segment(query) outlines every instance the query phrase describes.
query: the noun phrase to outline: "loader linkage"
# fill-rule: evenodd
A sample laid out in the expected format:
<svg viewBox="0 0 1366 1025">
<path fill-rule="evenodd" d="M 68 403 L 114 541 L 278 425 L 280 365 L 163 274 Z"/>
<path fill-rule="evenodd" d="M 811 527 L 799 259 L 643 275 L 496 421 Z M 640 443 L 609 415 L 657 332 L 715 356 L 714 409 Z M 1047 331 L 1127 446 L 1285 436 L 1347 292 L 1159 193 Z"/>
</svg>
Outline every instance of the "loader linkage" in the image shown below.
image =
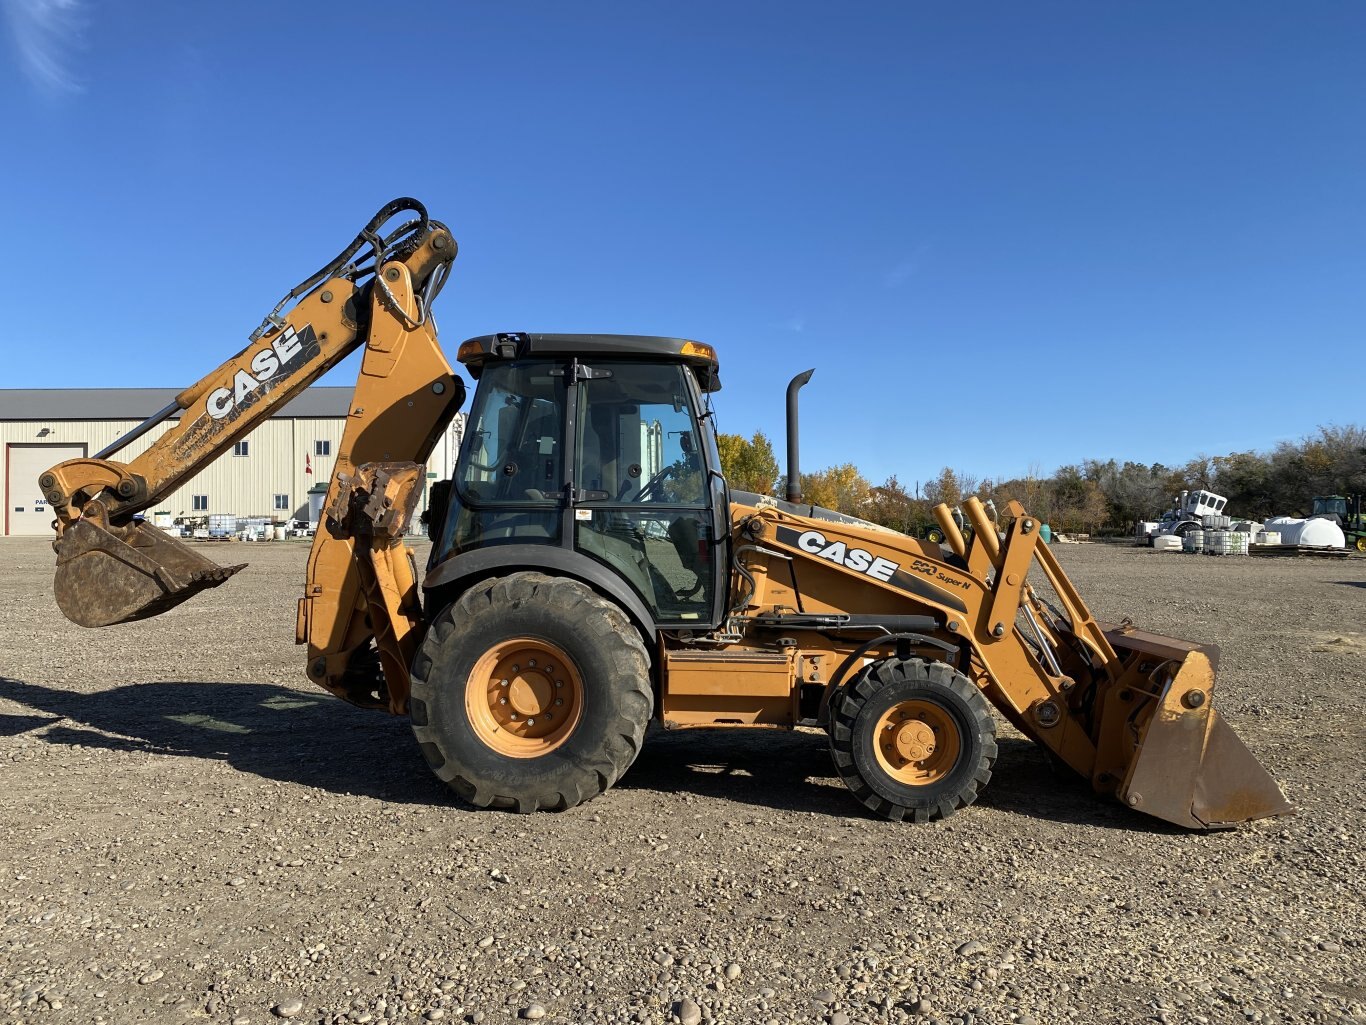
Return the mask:
<svg viewBox="0 0 1366 1025">
<path fill-rule="evenodd" d="M 1009 526 L 1003 542 L 979 501 L 971 497 L 963 505 L 975 533 L 970 551 L 944 505 L 935 514 L 953 550 L 966 559 L 973 576 L 990 582 L 973 623 L 971 606 L 964 627 L 972 632 L 981 669 L 979 684 L 1014 725 L 1090 781 L 1097 793 L 1111 795 L 1127 806 L 1187 828 L 1212 828 L 1292 812 L 1278 787 L 1212 706 L 1218 648 L 1138 631 L 1128 623 L 1106 629 L 1098 624 L 1049 547 L 1041 541 L 1037 524 L 1016 501 L 1007 505 Z M 1035 567 L 1056 596 L 1058 608 L 1043 600 L 1026 578 Z"/>
</svg>

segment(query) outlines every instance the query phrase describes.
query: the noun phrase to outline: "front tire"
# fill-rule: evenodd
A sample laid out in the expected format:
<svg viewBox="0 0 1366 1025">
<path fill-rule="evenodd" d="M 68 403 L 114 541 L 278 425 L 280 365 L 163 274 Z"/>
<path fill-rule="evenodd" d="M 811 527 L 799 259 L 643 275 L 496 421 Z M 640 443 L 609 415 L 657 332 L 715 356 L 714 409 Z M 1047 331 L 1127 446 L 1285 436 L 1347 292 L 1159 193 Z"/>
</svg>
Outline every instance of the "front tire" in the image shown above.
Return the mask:
<svg viewBox="0 0 1366 1025">
<path fill-rule="evenodd" d="M 568 809 L 602 793 L 619 779 L 638 754 L 653 708 L 646 649 L 626 614 L 578 581 L 524 571 L 475 585 L 436 617 L 414 662 L 410 708 L 414 733 L 432 770 L 464 799 L 477 806 L 510 808 L 520 812 Z"/>
<path fill-rule="evenodd" d="M 997 750 L 994 719 L 980 690 L 946 663 L 888 659 L 867 667 L 837 694 L 833 702 L 830 735 L 832 757 L 842 780 L 860 802 L 877 814 L 896 821 L 909 818 L 918 823 L 951 816 L 958 808 L 972 804 L 990 779 Z"/>
</svg>

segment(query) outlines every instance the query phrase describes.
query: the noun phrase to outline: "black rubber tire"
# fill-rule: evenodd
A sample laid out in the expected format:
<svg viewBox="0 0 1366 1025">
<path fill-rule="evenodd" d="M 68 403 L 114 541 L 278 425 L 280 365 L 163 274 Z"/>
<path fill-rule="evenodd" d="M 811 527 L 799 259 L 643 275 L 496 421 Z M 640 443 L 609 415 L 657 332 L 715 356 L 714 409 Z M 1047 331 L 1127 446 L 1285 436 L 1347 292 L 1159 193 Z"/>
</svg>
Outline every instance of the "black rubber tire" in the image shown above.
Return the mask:
<svg viewBox="0 0 1366 1025">
<path fill-rule="evenodd" d="M 918 823 L 951 816 L 957 809 L 971 805 L 990 779 L 997 752 L 994 721 L 985 698 L 975 685 L 947 664 L 916 659 L 905 660 L 887 659 L 868 666 L 838 692 L 833 701 L 829 731 L 832 757 L 841 779 L 863 805 L 882 817 L 898 821 L 909 818 Z M 940 781 L 912 786 L 894 778 L 881 766 L 874 752 L 875 732 L 879 718 L 894 706 L 909 699 L 932 703 L 944 711 L 959 731 L 959 758 Z"/>
<path fill-rule="evenodd" d="M 654 707 L 646 650 L 638 632 L 623 611 L 578 581 L 531 572 L 522 572 L 476 584 L 436 617 L 413 664 L 410 710 L 413 730 L 427 763 L 458 795 L 478 807 L 509 808 L 519 812 L 569 809 L 604 792 L 624 774 L 639 752 Z M 471 724 L 464 697 L 469 675 L 483 654 L 496 644 L 523 635 L 554 643 L 573 660 L 583 683 L 583 713 L 577 726 L 558 748 L 532 759 L 499 754 L 479 739 Z"/>
<path fill-rule="evenodd" d="M 945 540 L 945 536 L 942 530 L 936 527 L 928 530 L 926 534 L 926 540 L 935 544 L 942 544 Z"/>
</svg>

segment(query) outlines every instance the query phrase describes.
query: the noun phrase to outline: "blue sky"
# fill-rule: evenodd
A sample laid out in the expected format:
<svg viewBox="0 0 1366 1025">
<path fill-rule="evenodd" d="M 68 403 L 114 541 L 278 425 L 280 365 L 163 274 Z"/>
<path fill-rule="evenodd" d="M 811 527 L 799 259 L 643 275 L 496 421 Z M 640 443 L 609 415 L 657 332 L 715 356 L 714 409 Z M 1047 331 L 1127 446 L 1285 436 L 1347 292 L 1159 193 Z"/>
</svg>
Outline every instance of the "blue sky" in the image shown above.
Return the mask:
<svg viewBox="0 0 1366 1025">
<path fill-rule="evenodd" d="M 335 253 L 382 202 L 413 194 L 453 228 L 462 253 L 436 312 L 448 354 L 466 337 L 495 330 L 640 332 L 694 337 L 715 344 L 722 358 L 721 429 L 782 439 L 782 389 L 792 373 L 818 368 L 803 396 L 803 466 L 855 461 L 871 479 L 927 480 L 946 464 L 978 476 L 1005 477 L 1091 457 L 1179 463 L 1196 454 L 1270 447 L 1327 423 L 1361 423 L 1366 362 L 1366 6 L 1357 3 L 587 4 L 345 4 L 1 0 L 6 59 L 0 62 L 6 243 L 0 250 L 0 387 L 185 386 L 235 351 L 281 294 Z"/>
</svg>

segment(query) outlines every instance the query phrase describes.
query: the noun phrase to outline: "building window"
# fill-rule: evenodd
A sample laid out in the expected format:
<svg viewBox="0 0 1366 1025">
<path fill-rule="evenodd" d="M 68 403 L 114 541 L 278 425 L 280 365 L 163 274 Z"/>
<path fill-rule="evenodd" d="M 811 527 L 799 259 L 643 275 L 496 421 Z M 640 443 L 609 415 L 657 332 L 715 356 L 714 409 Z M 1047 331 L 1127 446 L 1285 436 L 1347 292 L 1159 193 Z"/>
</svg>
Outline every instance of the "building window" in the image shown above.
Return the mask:
<svg viewBox="0 0 1366 1025">
<path fill-rule="evenodd" d="M 315 440 L 314 455 L 319 456 L 330 456 L 331 449 L 330 444 L 330 440 Z"/>
<path fill-rule="evenodd" d="M 289 509 L 289 496 L 286 494 L 274 494 L 274 509 L 278 511 L 285 511 Z"/>
<path fill-rule="evenodd" d="M 198 512 L 207 511 L 209 507 L 207 495 L 192 495 L 192 510 Z"/>
<path fill-rule="evenodd" d="M 233 449 L 233 455 L 244 457 L 249 455 L 249 442 L 244 440 L 235 443 Z"/>
</svg>

